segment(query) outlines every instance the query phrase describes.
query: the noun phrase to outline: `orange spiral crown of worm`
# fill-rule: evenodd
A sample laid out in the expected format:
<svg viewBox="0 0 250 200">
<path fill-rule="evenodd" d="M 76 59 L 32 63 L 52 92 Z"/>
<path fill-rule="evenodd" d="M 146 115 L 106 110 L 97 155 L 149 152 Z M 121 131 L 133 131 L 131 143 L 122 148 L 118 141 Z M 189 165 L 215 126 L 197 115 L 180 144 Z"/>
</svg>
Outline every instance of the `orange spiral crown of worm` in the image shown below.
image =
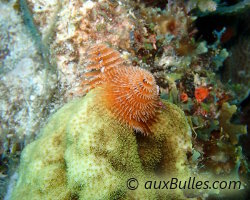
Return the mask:
<svg viewBox="0 0 250 200">
<path fill-rule="evenodd" d="M 86 69 L 91 71 L 84 74 L 87 79 L 81 83 L 85 86 L 85 93 L 98 86 L 102 87 L 100 95 L 103 101 L 108 108 L 114 115 L 118 119 L 132 128 L 145 134 L 151 133 L 150 129 L 150 125 L 155 121 L 157 112 L 159 107 L 159 100 L 158 87 L 152 74 L 142 68 L 123 65 L 124 61 L 121 57 L 119 53 L 110 48 L 105 45 L 98 45 L 90 49 L 89 54 L 91 63 Z"/>
</svg>

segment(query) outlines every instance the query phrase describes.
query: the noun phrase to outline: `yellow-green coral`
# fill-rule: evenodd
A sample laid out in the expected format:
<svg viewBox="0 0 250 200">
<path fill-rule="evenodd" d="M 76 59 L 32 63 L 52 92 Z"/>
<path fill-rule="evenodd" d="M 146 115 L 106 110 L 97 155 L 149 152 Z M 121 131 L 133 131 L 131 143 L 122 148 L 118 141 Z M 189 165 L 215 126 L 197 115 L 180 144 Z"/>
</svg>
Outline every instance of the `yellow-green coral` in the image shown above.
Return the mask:
<svg viewBox="0 0 250 200">
<path fill-rule="evenodd" d="M 236 143 L 237 145 L 238 141 L 237 135 L 242 134 L 246 134 L 247 132 L 247 127 L 243 125 L 232 124 L 230 121 L 234 113 L 236 112 L 237 108 L 235 105 L 231 105 L 231 106 L 227 103 L 223 103 L 220 115 L 219 120 L 222 130 L 224 134 L 229 136 L 231 143 L 235 145 Z"/>
<path fill-rule="evenodd" d="M 62 108 L 50 118 L 48 123 L 41 132 L 39 138 L 24 149 L 18 173 L 19 177 L 12 194 L 11 199 L 114 199 L 187 199 L 181 190 L 176 190 L 172 191 L 168 190 L 145 190 L 144 183 L 148 180 L 165 180 L 172 175 L 176 177 L 184 178 L 190 176 L 190 172 L 186 155 L 191 149 L 191 142 L 189 126 L 182 111 L 177 106 L 164 102 L 166 108 L 160 112 L 157 122 L 152 126 L 153 135 L 145 136 L 133 133 L 133 130 L 114 119 L 109 111 L 97 104 L 94 100 L 98 88 L 89 93 L 83 98 L 72 102 L 66 105 Z M 128 179 L 133 177 L 138 179 L 140 184 L 137 190 L 128 190 L 126 183 Z"/>
</svg>

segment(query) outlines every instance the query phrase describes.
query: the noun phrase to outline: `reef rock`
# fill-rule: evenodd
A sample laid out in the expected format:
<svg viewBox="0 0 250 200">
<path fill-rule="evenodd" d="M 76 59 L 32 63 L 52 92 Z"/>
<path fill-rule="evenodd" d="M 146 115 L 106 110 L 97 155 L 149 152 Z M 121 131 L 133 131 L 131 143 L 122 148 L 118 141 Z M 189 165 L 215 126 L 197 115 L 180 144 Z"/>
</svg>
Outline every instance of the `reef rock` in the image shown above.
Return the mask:
<svg viewBox="0 0 250 200">
<path fill-rule="evenodd" d="M 34 140 L 36 134 L 48 115 L 54 109 L 51 102 L 56 92 L 57 75 L 49 69 L 50 67 L 49 62 L 43 57 L 43 53 L 34 41 L 31 33 L 24 21 L 20 12 L 20 6 L 17 1 L 12 0 L 10 1 L 1 1 L 0 4 L 0 86 L 0 119 L 1 123 L 0 130 L 0 161 L 1 165 L 0 174 L 11 174 L 11 168 L 15 168 L 15 164 L 20 152 L 24 145 Z M 1 186 L 6 184 L 0 184 L 0 200 L 5 193 Z M 2 182 L 5 183 L 10 176 L 6 175 Z"/>
</svg>

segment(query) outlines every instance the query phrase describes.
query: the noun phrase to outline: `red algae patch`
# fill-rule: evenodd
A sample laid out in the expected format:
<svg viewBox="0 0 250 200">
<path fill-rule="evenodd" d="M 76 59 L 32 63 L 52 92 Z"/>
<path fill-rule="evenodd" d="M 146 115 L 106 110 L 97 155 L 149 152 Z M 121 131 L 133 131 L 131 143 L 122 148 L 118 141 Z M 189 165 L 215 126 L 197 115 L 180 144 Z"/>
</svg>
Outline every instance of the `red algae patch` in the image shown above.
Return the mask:
<svg viewBox="0 0 250 200">
<path fill-rule="evenodd" d="M 145 134 L 151 134 L 150 125 L 155 121 L 160 101 L 158 91 L 158 87 L 152 74 L 147 70 L 137 67 L 128 66 L 124 65 L 124 61 L 118 52 L 104 45 L 98 45 L 89 50 L 89 55 L 92 62 L 87 68 L 90 72 L 85 73 L 86 80 L 82 83 L 86 92 L 100 85 L 101 89 L 100 96 L 105 105 L 119 121 L 126 124 L 132 128 Z"/>
</svg>

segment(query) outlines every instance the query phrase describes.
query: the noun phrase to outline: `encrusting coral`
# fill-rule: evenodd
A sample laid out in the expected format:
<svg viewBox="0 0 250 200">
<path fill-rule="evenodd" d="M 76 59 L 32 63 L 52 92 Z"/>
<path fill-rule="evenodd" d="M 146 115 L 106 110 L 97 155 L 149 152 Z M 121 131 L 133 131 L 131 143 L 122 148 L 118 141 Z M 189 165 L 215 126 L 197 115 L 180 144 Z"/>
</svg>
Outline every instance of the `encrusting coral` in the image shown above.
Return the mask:
<svg viewBox="0 0 250 200">
<path fill-rule="evenodd" d="M 112 117 L 112 113 L 104 107 L 100 107 L 100 103 L 96 102 L 96 97 L 99 93 L 100 88 L 95 88 L 88 93 L 85 97 L 68 103 L 50 118 L 48 124 L 43 128 L 38 139 L 26 147 L 22 154 L 21 161 L 18 173 L 19 177 L 12 194 L 11 199 L 110 199 L 118 198 L 123 199 L 149 199 L 156 198 L 160 199 L 167 198 L 171 198 L 185 199 L 181 190 L 160 192 L 156 195 L 154 190 L 144 190 L 143 180 L 145 182 L 146 178 L 156 180 L 159 174 L 164 177 L 173 174 L 176 176 L 185 177 L 190 174 L 188 163 L 187 155 L 191 150 L 191 142 L 190 129 L 183 113 L 178 107 L 170 103 L 164 102 L 166 109 L 159 113 L 158 120 L 152 127 L 153 135 L 145 136 L 137 133 L 137 137 L 130 128 Z M 126 180 L 132 177 L 136 177 L 141 184 L 137 190 L 131 191 L 126 188 Z"/>
</svg>

